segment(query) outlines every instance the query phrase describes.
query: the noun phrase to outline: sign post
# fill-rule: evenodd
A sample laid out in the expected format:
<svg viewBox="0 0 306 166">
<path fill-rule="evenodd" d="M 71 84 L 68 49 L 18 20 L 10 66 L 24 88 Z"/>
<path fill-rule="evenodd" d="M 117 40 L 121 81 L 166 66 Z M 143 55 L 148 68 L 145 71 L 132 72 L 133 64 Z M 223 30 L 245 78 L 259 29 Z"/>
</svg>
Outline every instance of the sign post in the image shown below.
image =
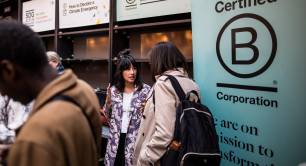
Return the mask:
<svg viewBox="0 0 306 166">
<path fill-rule="evenodd" d="M 204 102 L 211 110 L 214 116 L 221 150 L 222 160 L 221 165 L 245 165 L 264 166 L 301 165 L 306 163 L 306 93 L 305 89 L 306 81 L 306 55 L 305 34 L 306 26 L 306 0 L 289 1 L 285 0 L 212 0 L 206 1 L 192 0 L 192 20 L 194 67 L 194 74 L 196 82 L 200 85 L 202 95 Z"/>
</svg>

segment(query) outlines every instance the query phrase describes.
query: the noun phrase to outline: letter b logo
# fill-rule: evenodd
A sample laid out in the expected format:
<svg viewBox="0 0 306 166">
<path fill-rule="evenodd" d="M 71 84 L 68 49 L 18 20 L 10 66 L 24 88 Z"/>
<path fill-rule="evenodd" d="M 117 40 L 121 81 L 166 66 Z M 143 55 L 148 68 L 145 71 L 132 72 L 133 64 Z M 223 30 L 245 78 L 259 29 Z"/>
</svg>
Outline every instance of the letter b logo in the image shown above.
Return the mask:
<svg viewBox="0 0 306 166">
<path fill-rule="evenodd" d="M 254 77 L 262 73 L 269 68 L 273 61 L 276 53 L 277 47 L 277 41 L 275 33 L 271 25 L 263 17 L 253 14 L 244 14 L 238 15 L 229 20 L 222 28 L 218 35 L 216 46 L 216 50 L 218 59 L 223 68 L 231 74 L 237 77 L 244 78 L 249 78 Z"/>
</svg>

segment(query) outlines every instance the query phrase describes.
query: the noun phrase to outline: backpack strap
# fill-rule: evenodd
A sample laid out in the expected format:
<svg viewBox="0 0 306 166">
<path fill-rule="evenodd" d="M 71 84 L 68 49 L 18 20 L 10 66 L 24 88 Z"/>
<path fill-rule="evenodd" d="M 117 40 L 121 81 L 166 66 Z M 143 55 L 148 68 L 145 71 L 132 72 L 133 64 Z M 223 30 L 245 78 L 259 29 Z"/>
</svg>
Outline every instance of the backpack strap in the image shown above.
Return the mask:
<svg viewBox="0 0 306 166">
<path fill-rule="evenodd" d="M 75 105 L 81 109 L 81 111 L 86 118 L 87 121 L 90 127 L 95 143 L 97 144 L 97 142 L 94 132 L 95 134 L 94 129 L 92 123 L 90 123 L 90 119 L 89 118 L 85 112 L 84 110 L 79 103 L 75 101 L 72 97 L 65 95 L 58 95 L 54 96 L 47 101 L 46 103 L 48 103 L 52 101 L 63 101 L 71 103 Z"/>
<path fill-rule="evenodd" d="M 186 99 L 186 95 L 180 84 L 176 78 L 174 76 L 170 75 L 164 75 L 168 77 L 166 78 L 169 79 L 174 89 L 180 100 L 181 101 L 185 100 Z"/>
<path fill-rule="evenodd" d="M 186 96 L 185 92 L 183 90 L 178 81 L 174 76 L 170 75 L 163 75 L 168 77 L 166 78 L 170 80 L 171 84 L 174 89 L 180 100 L 181 101 L 185 100 Z M 152 98 L 153 96 L 153 100 L 154 106 L 155 104 L 155 92 L 153 88 L 153 94 Z M 155 111 L 155 106 L 154 107 L 154 113 Z M 153 87 L 154 89 L 154 86 Z"/>
<path fill-rule="evenodd" d="M 177 79 L 174 76 L 170 75 L 164 75 L 167 76 L 171 83 L 173 87 L 181 102 L 180 104 L 182 104 L 182 101 L 186 99 L 186 95 Z M 181 139 L 180 124 L 180 119 L 182 112 L 182 110 L 180 109 L 176 109 L 176 115 L 175 128 L 173 138 L 173 142 L 175 141 L 180 143 Z"/>
<path fill-rule="evenodd" d="M 192 90 L 186 94 L 186 99 L 190 100 L 191 94 L 195 95 L 197 98 L 196 102 L 198 103 L 202 103 L 201 102 L 198 92 L 196 90 Z"/>
</svg>

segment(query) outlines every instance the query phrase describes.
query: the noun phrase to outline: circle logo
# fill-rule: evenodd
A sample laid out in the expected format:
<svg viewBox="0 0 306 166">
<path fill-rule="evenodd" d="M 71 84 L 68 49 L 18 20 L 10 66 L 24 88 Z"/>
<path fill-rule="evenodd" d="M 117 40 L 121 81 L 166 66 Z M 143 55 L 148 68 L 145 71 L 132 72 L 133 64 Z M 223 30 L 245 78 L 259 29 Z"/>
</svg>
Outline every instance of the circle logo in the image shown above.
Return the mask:
<svg viewBox="0 0 306 166">
<path fill-rule="evenodd" d="M 275 57 L 277 49 L 277 38 L 274 30 L 270 23 L 265 19 L 259 15 L 248 13 L 244 13 L 236 16 L 232 18 L 224 24 L 218 35 L 216 45 L 216 51 L 218 59 L 220 63 L 226 71 L 235 76 L 241 78 L 249 78 L 257 76 L 263 73 L 269 68 L 273 61 Z"/>
<path fill-rule="evenodd" d="M 127 0 L 125 1 L 129 4 L 133 4 L 136 0 Z"/>
</svg>

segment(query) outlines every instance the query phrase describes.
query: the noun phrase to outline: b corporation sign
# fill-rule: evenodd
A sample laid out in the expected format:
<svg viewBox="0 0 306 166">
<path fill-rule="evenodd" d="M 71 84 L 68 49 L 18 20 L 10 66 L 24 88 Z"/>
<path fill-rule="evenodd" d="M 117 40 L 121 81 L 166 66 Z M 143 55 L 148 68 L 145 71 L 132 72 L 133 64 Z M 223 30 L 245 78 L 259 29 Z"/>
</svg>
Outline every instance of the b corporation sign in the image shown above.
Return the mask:
<svg viewBox="0 0 306 166">
<path fill-rule="evenodd" d="M 216 51 L 218 59 L 220 63 L 226 71 L 233 75 L 237 77 L 243 78 L 247 78 L 254 77 L 262 73 L 267 70 L 272 63 L 275 57 L 277 49 L 277 40 L 275 32 L 273 28 L 269 22 L 264 18 L 258 15 L 249 13 L 245 13 L 236 16 L 232 18 L 224 24 L 218 35 L 216 45 Z M 264 45 L 260 45 L 264 42 L 267 43 Z M 244 22 L 243 26 L 241 26 L 241 22 Z"/>
</svg>

